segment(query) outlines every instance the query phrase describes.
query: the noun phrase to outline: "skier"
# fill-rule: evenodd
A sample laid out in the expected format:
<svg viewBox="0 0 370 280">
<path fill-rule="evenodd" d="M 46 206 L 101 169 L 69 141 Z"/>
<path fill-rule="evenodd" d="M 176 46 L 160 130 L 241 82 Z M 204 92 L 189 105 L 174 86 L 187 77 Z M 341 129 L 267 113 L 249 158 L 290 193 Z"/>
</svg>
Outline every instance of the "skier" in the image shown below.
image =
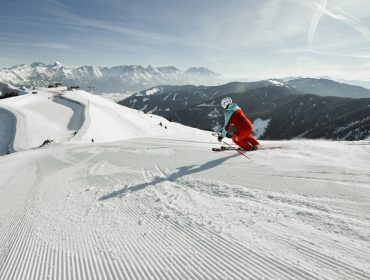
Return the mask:
<svg viewBox="0 0 370 280">
<path fill-rule="evenodd" d="M 231 138 L 235 144 L 239 146 L 243 149 L 249 151 L 258 149 L 260 144 L 256 138 L 252 134 L 253 126 L 249 119 L 245 116 L 243 112 L 236 103 L 232 103 L 232 99 L 230 97 L 226 97 L 221 100 L 221 106 L 224 110 L 225 116 L 225 123 L 221 133 L 218 137 L 218 141 L 222 141 L 225 136 Z M 233 125 L 236 129 L 232 136 L 229 132 L 230 125 Z"/>
</svg>

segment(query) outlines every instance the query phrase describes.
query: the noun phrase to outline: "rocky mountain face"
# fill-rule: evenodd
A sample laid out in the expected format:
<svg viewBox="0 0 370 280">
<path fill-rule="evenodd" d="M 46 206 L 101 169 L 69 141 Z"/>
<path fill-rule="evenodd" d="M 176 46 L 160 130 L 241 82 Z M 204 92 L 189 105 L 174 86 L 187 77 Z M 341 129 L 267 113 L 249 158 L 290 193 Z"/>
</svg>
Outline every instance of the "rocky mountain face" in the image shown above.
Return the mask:
<svg viewBox="0 0 370 280">
<path fill-rule="evenodd" d="M 284 84 L 273 81 L 264 81 L 259 84 L 239 83 L 232 83 L 216 87 L 168 87 L 164 86 L 149 89 L 124 100 L 119 103 L 149 113 L 154 113 L 193 127 L 209 130 L 216 129 L 222 125 L 224 121 L 223 112 L 219 104 L 221 99 L 226 95 L 231 97 L 241 107 L 252 122 L 256 120 L 268 120 L 268 125 L 261 138 L 266 139 L 290 139 L 299 137 L 310 138 L 320 138 L 340 140 L 358 140 L 367 138 L 370 134 L 370 98 L 345 98 L 304 94 Z"/>
<path fill-rule="evenodd" d="M 173 66 L 165 67 L 155 67 L 151 66 L 145 67 L 137 65 L 126 65 L 111 67 L 97 67 L 93 66 L 67 67 L 57 62 L 52 65 L 48 65 L 43 63 L 34 63 L 30 65 L 19 65 L 8 68 L 0 69 L 0 82 L 5 82 L 18 87 L 24 86 L 29 87 L 44 87 L 50 84 L 58 82 L 64 85 L 78 85 L 83 89 L 94 90 L 95 93 L 124 92 L 130 91 L 133 92 L 138 91 L 161 84 L 168 84 L 172 85 L 185 84 L 192 84 L 196 85 L 203 84 L 212 85 L 222 83 L 223 79 L 220 75 L 213 72 L 205 68 L 198 68 L 192 67 L 185 71 L 180 70 Z"/>
</svg>

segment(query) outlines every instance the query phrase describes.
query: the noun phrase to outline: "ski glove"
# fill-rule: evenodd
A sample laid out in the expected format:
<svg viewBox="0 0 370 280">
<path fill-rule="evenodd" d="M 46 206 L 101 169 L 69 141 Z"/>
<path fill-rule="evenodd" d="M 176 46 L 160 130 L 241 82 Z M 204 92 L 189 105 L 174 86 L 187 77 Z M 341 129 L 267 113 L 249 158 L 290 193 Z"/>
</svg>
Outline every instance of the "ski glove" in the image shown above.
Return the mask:
<svg viewBox="0 0 370 280">
<path fill-rule="evenodd" d="M 223 138 L 223 136 L 221 135 L 218 136 L 218 141 L 221 142 Z"/>
<path fill-rule="evenodd" d="M 231 132 L 227 132 L 226 135 L 227 138 L 232 138 L 233 134 Z"/>
</svg>

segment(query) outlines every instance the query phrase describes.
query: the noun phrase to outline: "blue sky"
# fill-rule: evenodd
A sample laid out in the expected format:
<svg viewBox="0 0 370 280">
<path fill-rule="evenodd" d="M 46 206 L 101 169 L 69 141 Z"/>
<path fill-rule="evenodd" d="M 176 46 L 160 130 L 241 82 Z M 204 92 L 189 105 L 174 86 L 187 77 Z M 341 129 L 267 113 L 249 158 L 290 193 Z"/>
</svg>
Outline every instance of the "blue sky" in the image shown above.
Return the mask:
<svg viewBox="0 0 370 280">
<path fill-rule="evenodd" d="M 57 60 L 68 66 L 90 65 L 105 66 L 132 64 L 162 66 L 173 65 L 183 70 L 193 66 L 203 66 L 226 76 L 239 77 L 281 77 L 293 75 L 328 75 L 354 79 L 370 79 L 370 0 L 107 0 L 103 1 L 93 0 L 60 1 L 56 0 L 2 0 L 0 12 L 0 67 L 7 67 L 17 64 L 41 61 L 50 64 Z"/>
</svg>

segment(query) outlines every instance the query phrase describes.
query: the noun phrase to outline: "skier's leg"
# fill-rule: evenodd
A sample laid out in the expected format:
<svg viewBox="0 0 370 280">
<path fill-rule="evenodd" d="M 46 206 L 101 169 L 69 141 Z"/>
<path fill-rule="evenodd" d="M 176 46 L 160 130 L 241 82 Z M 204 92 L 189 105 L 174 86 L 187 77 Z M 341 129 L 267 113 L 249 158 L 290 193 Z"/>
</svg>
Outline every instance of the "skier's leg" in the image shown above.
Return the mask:
<svg viewBox="0 0 370 280">
<path fill-rule="evenodd" d="M 244 142 L 247 142 L 249 146 L 253 149 L 258 148 L 258 144 L 259 146 L 260 144 L 257 139 L 253 136 L 252 132 L 253 130 L 253 126 L 249 119 L 247 119 L 247 121 L 244 126 L 243 131 L 240 131 L 242 135 L 242 137 L 238 137 Z M 243 146 L 247 146 L 246 144 Z"/>
<path fill-rule="evenodd" d="M 245 150 L 253 150 L 257 149 L 259 144 L 260 144 L 256 138 L 252 135 L 251 130 L 247 129 L 249 130 L 240 131 L 238 137 L 239 143 L 238 145 L 242 147 Z"/>
<path fill-rule="evenodd" d="M 244 150 L 248 151 L 253 150 L 254 150 L 254 146 L 249 142 L 247 138 L 244 138 L 241 144 L 242 144 Z"/>
<path fill-rule="evenodd" d="M 240 147 L 245 150 L 249 150 L 253 147 L 246 141 L 244 140 L 246 139 L 245 135 L 240 133 L 241 132 L 236 131 L 233 135 L 232 139 L 234 143 Z"/>
<path fill-rule="evenodd" d="M 254 150 L 258 149 L 259 145 L 259 143 L 253 136 L 250 136 L 246 137 L 242 140 L 244 148 L 245 147 L 247 147 L 243 149 L 250 151 L 248 150 Z"/>
<path fill-rule="evenodd" d="M 238 131 L 235 131 L 232 137 L 233 142 L 237 145 L 238 145 L 239 141 L 239 135 Z"/>
<path fill-rule="evenodd" d="M 261 144 L 259 142 L 251 133 L 248 139 L 247 137 L 247 141 L 253 146 L 257 146 Z"/>
</svg>

